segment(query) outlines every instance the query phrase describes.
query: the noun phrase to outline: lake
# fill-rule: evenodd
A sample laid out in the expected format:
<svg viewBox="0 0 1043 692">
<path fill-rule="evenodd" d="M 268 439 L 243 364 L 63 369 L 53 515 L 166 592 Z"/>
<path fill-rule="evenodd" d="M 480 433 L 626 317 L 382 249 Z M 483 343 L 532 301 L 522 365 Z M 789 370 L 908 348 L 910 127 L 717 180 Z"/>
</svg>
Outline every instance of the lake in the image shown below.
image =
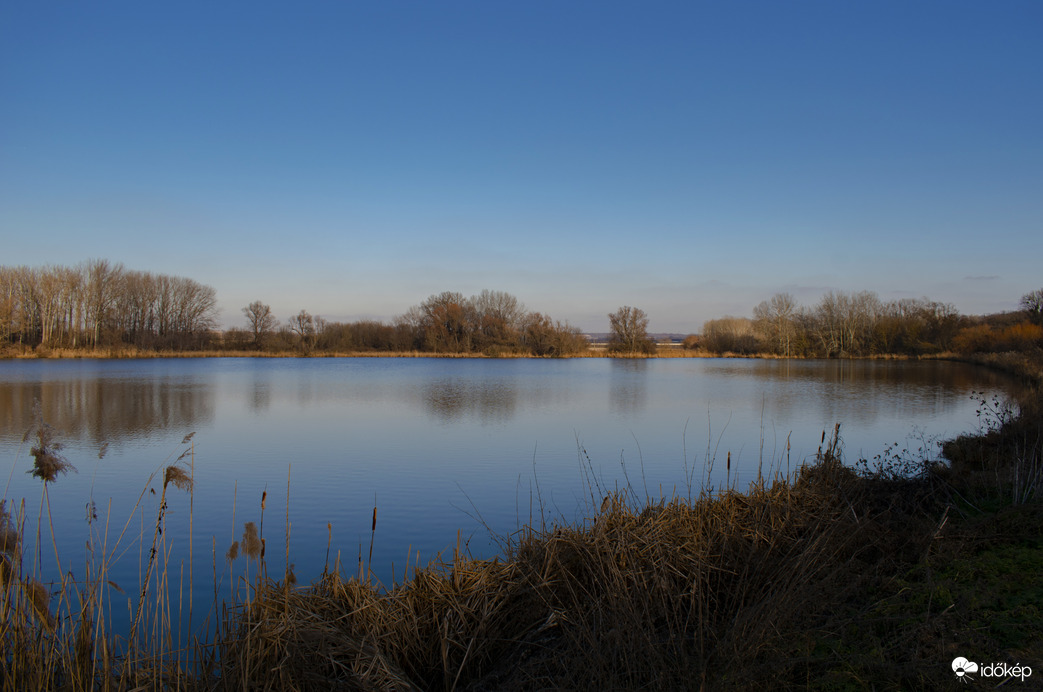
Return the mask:
<svg viewBox="0 0 1043 692">
<path fill-rule="evenodd" d="M 708 488 L 745 487 L 759 470 L 788 472 L 816 454 L 823 432 L 839 422 L 847 461 L 873 457 L 889 447 L 937 450 L 935 441 L 978 429 L 976 392 L 1005 396 L 1014 389 L 1010 378 L 973 366 L 937 361 L 800 361 L 729 359 L 574 360 L 345 358 L 329 359 L 28 360 L 0 362 L 0 457 L 11 467 L 5 498 L 25 502 L 30 525 L 38 514 L 42 484 L 27 474 L 33 462 L 23 435 L 31 427 L 35 400 L 77 472 L 58 479 L 48 490 L 64 569 L 82 577 L 91 499 L 100 518 L 91 525 L 102 534 L 108 517 L 109 549 L 129 521 L 114 579 L 135 588 L 148 548 L 156 515 L 164 468 L 189 451 L 180 463 L 194 465 L 195 494 L 169 489 L 166 544 L 175 560 L 187 553 L 190 513 L 197 584 L 210 584 L 215 553 L 220 574 L 229 579 L 223 555 L 248 521 L 261 522 L 261 493 L 268 491 L 263 520 L 271 573 L 281 575 L 289 497 L 290 560 L 301 582 L 311 581 L 338 552 L 347 572 L 354 572 L 373 541 L 373 575 L 388 585 L 408 561 L 422 563 L 461 540 L 478 557 L 496 554 L 496 540 L 530 521 L 582 518 L 611 489 L 629 487 L 640 497 L 689 496 Z M 45 530 L 44 570 L 54 554 Z M 373 506 L 378 510 L 376 532 L 371 536 Z"/>
</svg>

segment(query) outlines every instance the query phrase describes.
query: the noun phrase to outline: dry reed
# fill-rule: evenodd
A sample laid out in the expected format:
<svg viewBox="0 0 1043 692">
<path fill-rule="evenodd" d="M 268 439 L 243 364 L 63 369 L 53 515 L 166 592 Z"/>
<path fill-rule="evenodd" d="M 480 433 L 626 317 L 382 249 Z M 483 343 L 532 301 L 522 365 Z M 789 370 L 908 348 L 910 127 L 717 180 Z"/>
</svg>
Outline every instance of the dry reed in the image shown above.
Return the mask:
<svg viewBox="0 0 1043 692">
<path fill-rule="evenodd" d="M 460 554 L 415 571 L 411 578 L 383 592 L 366 581 L 328 572 L 309 589 L 288 590 L 269 583 L 251 604 L 233 613 L 222 641 L 229 687 L 258 689 L 676 689 L 764 679 L 758 661 L 775 661 L 774 653 L 787 648 L 789 633 L 824 617 L 836 600 L 860 583 L 865 566 L 887 554 L 880 544 L 879 524 L 854 473 L 838 462 L 835 444 L 824 449 L 819 462 L 793 480 L 759 481 L 747 491 L 636 505 L 624 493 L 606 496 L 599 512 L 581 525 L 562 524 L 539 531 L 528 526 L 508 539 L 503 557 L 482 561 Z M 235 665 L 249 659 L 251 668 Z"/>
</svg>

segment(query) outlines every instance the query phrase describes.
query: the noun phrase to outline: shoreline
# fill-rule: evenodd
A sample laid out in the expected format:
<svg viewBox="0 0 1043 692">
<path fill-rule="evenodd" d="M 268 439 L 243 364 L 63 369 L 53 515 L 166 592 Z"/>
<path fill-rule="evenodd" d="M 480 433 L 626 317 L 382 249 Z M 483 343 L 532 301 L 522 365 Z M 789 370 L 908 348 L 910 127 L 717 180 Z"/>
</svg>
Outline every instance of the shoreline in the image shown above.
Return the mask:
<svg viewBox="0 0 1043 692">
<path fill-rule="evenodd" d="M 465 353 L 414 351 L 316 351 L 305 353 L 296 351 L 224 350 L 146 350 L 133 347 L 93 349 L 20 349 L 8 348 L 6 352 L 0 352 L 0 362 L 7 360 L 132 360 L 218 358 L 246 358 L 269 359 L 292 358 L 421 358 L 506 360 L 516 359 L 557 360 L 600 358 L 630 360 L 681 359 L 726 359 L 819 361 L 930 360 L 948 360 L 981 364 L 989 359 L 949 352 L 919 355 L 897 354 L 844 355 L 835 357 L 807 356 L 787 356 L 769 353 L 752 353 L 748 354 L 729 352 L 717 353 L 701 350 L 686 350 L 678 346 L 661 346 L 655 354 L 633 353 L 610 353 L 603 347 L 592 347 L 586 351 L 565 356 L 541 356 L 523 353 L 516 354 L 502 353 L 493 355 L 479 352 Z M 980 354 L 986 356 L 1002 354 Z"/>
</svg>

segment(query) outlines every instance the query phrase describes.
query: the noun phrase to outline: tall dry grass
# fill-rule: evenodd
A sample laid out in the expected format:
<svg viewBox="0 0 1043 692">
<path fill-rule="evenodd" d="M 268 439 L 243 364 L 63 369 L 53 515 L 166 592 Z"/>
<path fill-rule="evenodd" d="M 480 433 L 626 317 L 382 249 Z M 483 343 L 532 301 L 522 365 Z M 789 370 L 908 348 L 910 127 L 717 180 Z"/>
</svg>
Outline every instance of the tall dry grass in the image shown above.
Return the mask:
<svg viewBox="0 0 1043 692">
<path fill-rule="evenodd" d="M 891 530 L 896 502 L 867 492 L 865 481 L 840 462 L 836 435 L 814 462 L 792 478 L 759 479 L 745 493 L 729 490 L 696 498 L 637 502 L 634 492 L 608 494 L 592 517 L 580 524 L 563 523 L 539 529 L 529 526 L 506 538 L 502 557 L 479 561 L 459 552 L 415 571 L 385 591 L 359 578 L 346 578 L 334 567 L 309 589 L 287 589 L 276 583 L 258 584 L 258 598 L 230 614 L 218 645 L 225 659 L 221 689 L 392 689 L 396 690 L 693 689 L 789 684 L 799 672 L 799 665 L 780 666 L 778 662 L 791 659 L 794 633 L 818 626 L 844 600 L 878 574 L 878 564 L 921 553 L 937 527 L 929 520 L 905 527 L 898 542 Z"/>
<path fill-rule="evenodd" d="M 13 508 L 6 497 L 0 504 L 0 688 L 7 690 L 103 690 L 146 689 L 164 679 L 186 679 L 196 666 L 179 639 L 178 604 L 171 601 L 185 585 L 172 589 L 173 570 L 164 534 L 168 490 L 172 487 L 192 493 L 192 447 L 188 448 L 176 461 L 159 470 L 163 482 L 147 564 L 129 631 L 113 632 L 112 623 L 113 594 L 124 591 L 111 578 L 113 564 L 131 540 L 132 515 L 121 528 L 107 515 L 101 517 L 93 500 L 87 503 L 88 535 L 82 577 L 75 579 L 72 565 L 64 564 L 58 548 L 57 534 L 64 529 L 52 523 L 49 486 L 74 467 L 62 456 L 61 447 L 49 425 L 40 419 L 39 407 L 35 408 L 37 419 L 23 442 L 33 436 L 31 475 L 43 483 L 39 515 L 35 518 L 36 538 L 31 553 L 26 550 L 26 531 L 30 521 L 24 499 Z M 53 549 L 54 573 L 44 575 L 43 552 Z M 140 493 L 133 512 L 141 510 L 154 473 Z M 146 537 L 142 535 L 135 540 L 144 545 Z"/>
</svg>

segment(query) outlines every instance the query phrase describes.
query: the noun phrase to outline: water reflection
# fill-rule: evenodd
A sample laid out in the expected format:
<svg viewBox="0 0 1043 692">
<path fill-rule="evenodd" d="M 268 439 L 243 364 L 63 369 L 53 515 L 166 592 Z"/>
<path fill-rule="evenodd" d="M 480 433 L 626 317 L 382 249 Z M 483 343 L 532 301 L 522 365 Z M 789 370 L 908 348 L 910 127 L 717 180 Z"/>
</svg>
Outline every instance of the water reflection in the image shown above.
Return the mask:
<svg viewBox="0 0 1043 692">
<path fill-rule="evenodd" d="M 705 361 L 708 372 L 735 377 L 755 377 L 759 379 L 793 381 L 809 380 L 847 385 L 884 386 L 919 386 L 942 387 L 949 391 L 960 391 L 981 386 L 1006 388 L 1011 385 L 1011 378 L 1001 373 L 965 364 L 941 361 L 871 360 L 771 360 L 714 359 Z"/>
<path fill-rule="evenodd" d="M 812 410 L 821 421 L 843 422 L 846 427 L 869 425 L 888 420 L 903 422 L 907 427 L 916 424 L 918 417 L 942 418 L 967 407 L 968 400 L 975 391 L 1006 391 L 1016 400 L 1020 395 L 1019 387 L 1006 375 L 965 364 L 940 361 L 854 361 L 844 360 L 800 361 L 720 360 L 707 362 L 706 375 L 717 378 L 716 389 L 733 388 L 743 382 L 750 382 L 760 399 L 749 404 L 759 407 L 765 418 L 786 421 Z"/>
<path fill-rule="evenodd" d="M 271 387 L 268 379 L 263 377 L 259 373 L 254 375 L 252 387 L 247 398 L 250 410 L 255 413 L 260 413 L 266 411 L 270 408 L 272 401 L 272 396 Z"/>
<path fill-rule="evenodd" d="M 617 413 L 633 413 L 645 408 L 647 401 L 647 394 L 649 361 L 645 359 L 619 359 L 611 361 L 610 378 L 610 404 L 613 411 Z"/>
<path fill-rule="evenodd" d="M 258 418 L 272 413 L 278 401 L 281 417 L 291 410 L 359 406 L 399 418 L 417 410 L 441 424 L 505 424 L 529 417 L 538 410 L 562 409 L 579 418 L 604 406 L 618 420 L 677 413 L 679 417 L 742 410 L 785 426 L 810 415 L 828 425 L 841 420 L 846 426 L 869 425 L 883 419 L 909 423 L 922 416 L 938 417 L 963 408 L 973 391 L 1015 391 L 1010 377 L 959 363 L 891 361 L 811 361 L 703 360 L 682 362 L 627 359 L 596 362 L 450 363 L 424 362 L 404 365 L 291 362 L 249 362 L 231 367 L 219 364 L 208 369 L 186 362 L 150 371 L 146 364 L 113 377 L 106 371 L 85 374 L 70 367 L 61 377 L 26 364 L 0 364 L 0 437 L 18 439 L 33 423 L 33 402 L 40 401 L 43 418 L 69 439 L 116 443 L 125 438 L 146 438 L 160 430 L 191 431 L 212 424 L 223 400 L 234 401 Z"/>
<path fill-rule="evenodd" d="M 421 390 L 421 400 L 427 412 L 442 422 L 453 422 L 472 417 L 484 423 L 505 422 L 511 419 L 517 411 L 519 391 L 509 381 L 495 378 L 478 380 L 453 378 L 441 378 L 425 383 Z"/>
<path fill-rule="evenodd" d="M 34 404 L 39 402 L 42 419 L 60 431 L 64 438 L 89 441 L 94 443 L 115 442 L 128 438 L 145 438 L 159 430 L 191 429 L 213 420 L 215 406 L 213 389 L 172 378 L 146 379 L 77 379 L 0 382 L 0 431 L 6 437 L 23 434 L 34 424 Z"/>
</svg>

